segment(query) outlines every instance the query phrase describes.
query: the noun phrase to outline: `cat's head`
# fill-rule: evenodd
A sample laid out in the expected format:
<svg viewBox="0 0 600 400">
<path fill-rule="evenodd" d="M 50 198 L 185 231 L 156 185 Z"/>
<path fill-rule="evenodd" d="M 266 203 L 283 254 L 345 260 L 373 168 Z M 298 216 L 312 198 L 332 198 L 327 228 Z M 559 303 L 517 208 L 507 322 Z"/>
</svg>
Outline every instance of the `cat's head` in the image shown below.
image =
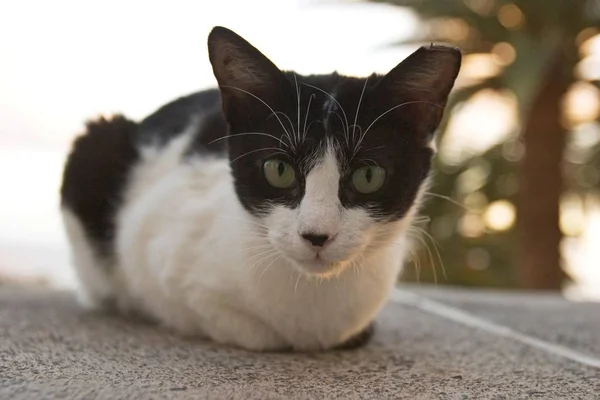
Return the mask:
<svg viewBox="0 0 600 400">
<path fill-rule="evenodd" d="M 460 68 L 462 54 L 454 48 L 432 46 L 420 48 L 385 75 L 374 74 L 367 78 L 346 77 L 337 74 L 308 76 L 282 71 L 252 45 L 230 30 L 217 26 L 208 37 L 210 60 L 221 91 L 222 107 L 229 126 L 228 150 L 237 194 L 244 207 L 266 227 L 264 233 L 278 252 L 300 270 L 324 276 L 337 273 L 406 228 L 418 202 L 420 190 L 428 176 L 434 149 L 433 140 L 448 96 Z"/>
</svg>

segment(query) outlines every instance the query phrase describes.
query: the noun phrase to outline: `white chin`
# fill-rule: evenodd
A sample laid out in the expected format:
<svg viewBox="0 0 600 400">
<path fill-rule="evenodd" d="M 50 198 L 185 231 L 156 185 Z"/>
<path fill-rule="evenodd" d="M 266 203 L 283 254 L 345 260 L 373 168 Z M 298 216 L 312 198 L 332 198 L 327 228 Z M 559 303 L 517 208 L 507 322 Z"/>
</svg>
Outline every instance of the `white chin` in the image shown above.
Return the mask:
<svg viewBox="0 0 600 400">
<path fill-rule="evenodd" d="M 326 277 L 338 273 L 342 269 L 346 262 L 340 261 L 327 261 L 320 258 L 315 258 L 315 259 L 299 261 L 294 261 L 295 266 L 302 272 L 309 275 L 316 276 Z"/>
</svg>

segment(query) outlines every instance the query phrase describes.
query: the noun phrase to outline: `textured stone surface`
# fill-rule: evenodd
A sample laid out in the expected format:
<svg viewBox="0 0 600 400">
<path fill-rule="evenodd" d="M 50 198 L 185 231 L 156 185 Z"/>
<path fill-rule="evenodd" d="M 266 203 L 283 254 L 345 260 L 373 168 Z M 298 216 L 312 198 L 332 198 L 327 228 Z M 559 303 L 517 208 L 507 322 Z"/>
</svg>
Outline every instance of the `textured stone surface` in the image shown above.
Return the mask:
<svg viewBox="0 0 600 400">
<path fill-rule="evenodd" d="M 78 309 L 69 294 L 4 287 L 0 287 L 0 399 L 81 398 L 131 399 L 165 398 L 170 399 L 204 398 L 227 399 L 341 398 L 456 399 L 595 399 L 600 395 L 600 369 L 584 366 L 510 339 L 497 336 L 430 314 L 412 306 L 390 303 L 379 318 L 373 342 L 360 350 L 312 354 L 257 354 L 200 341 L 185 340 L 154 327 L 103 315 L 86 313 Z M 461 292 L 417 290 L 433 296 L 447 304 L 469 307 L 482 316 L 504 322 L 499 316 L 512 315 L 505 320 L 517 327 L 531 328 L 531 335 L 545 333 L 536 330 L 535 318 L 548 301 L 563 305 L 553 307 L 556 314 L 578 312 L 580 305 L 570 305 L 555 297 L 530 297 L 531 309 L 523 308 L 520 315 L 504 309 L 512 300 L 511 295 L 496 294 L 498 301 L 466 299 L 486 293 L 469 293 L 461 298 Z M 597 339 L 598 327 L 592 318 L 588 326 L 582 318 L 576 332 L 561 324 L 572 321 L 564 314 L 556 325 L 585 349 L 590 337 Z"/>
<path fill-rule="evenodd" d="M 467 311 L 480 317 L 512 328 L 524 333 L 600 358 L 600 303 L 588 302 L 568 302 L 558 296 L 549 294 L 513 293 L 477 290 L 462 290 L 438 288 L 425 288 L 411 287 L 411 292 L 415 292 Z"/>
</svg>

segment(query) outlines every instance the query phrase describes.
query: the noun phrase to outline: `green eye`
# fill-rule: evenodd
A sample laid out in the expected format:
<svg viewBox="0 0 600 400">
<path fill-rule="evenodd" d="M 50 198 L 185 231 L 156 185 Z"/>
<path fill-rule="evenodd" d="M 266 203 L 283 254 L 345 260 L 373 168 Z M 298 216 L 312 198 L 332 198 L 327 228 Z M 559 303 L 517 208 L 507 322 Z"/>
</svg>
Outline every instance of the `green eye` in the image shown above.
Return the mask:
<svg viewBox="0 0 600 400">
<path fill-rule="evenodd" d="M 386 176 L 386 172 L 383 168 L 376 166 L 365 166 L 355 170 L 352 177 L 352 183 L 357 191 L 364 194 L 369 194 L 378 191 L 384 184 Z"/>
<path fill-rule="evenodd" d="M 295 172 L 294 168 L 288 163 L 278 160 L 272 159 L 265 162 L 263 166 L 265 177 L 270 185 L 274 187 L 284 189 L 293 186 L 296 181 Z"/>
</svg>

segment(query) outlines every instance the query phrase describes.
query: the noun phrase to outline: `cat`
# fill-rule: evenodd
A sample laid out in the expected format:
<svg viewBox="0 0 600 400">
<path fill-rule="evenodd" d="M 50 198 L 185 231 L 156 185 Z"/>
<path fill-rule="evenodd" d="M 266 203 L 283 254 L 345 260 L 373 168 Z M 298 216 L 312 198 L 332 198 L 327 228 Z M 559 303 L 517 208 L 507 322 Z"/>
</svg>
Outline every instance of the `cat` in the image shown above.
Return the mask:
<svg viewBox="0 0 600 400">
<path fill-rule="evenodd" d="M 138 123 L 122 115 L 88 121 L 86 131 L 75 140 L 65 166 L 61 191 L 61 211 L 80 285 L 79 298 L 84 306 L 101 309 L 113 306 L 123 314 L 138 313 L 180 334 L 196 336 L 254 351 L 320 351 L 368 341 L 372 325 L 396 283 L 409 245 L 407 233 L 421 204 L 435 150 L 434 136 L 461 65 L 461 52 L 456 48 L 432 45 L 419 48 L 385 75 L 373 74 L 365 79 L 335 74 L 305 76 L 280 69 L 241 36 L 223 27 L 214 27 L 208 37 L 208 55 L 219 87 L 176 99 Z"/>
</svg>

